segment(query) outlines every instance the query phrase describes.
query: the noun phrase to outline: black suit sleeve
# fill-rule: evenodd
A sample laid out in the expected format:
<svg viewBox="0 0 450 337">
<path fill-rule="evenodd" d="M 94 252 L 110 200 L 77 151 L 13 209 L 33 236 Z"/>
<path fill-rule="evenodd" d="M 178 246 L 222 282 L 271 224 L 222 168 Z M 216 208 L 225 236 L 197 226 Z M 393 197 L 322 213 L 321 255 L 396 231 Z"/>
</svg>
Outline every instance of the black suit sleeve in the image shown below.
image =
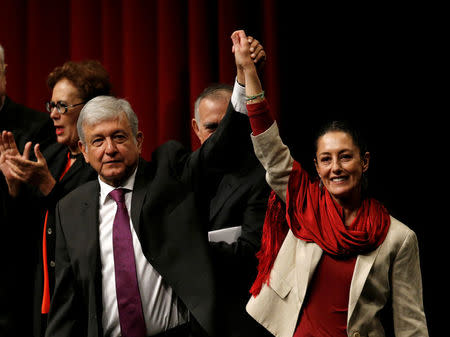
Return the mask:
<svg viewBox="0 0 450 337">
<path fill-rule="evenodd" d="M 248 291 L 256 275 L 257 270 L 256 268 L 257 264 L 256 253 L 260 250 L 261 237 L 268 197 L 270 190 L 264 179 L 263 175 L 261 179 L 257 179 L 245 197 L 239 200 L 240 205 L 226 211 L 231 213 L 227 222 L 222 223 L 220 227 L 225 228 L 229 227 L 242 226 L 242 230 L 241 235 L 236 242 L 229 244 L 225 242 L 210 242 L 212 248 L 214 263 L 222 269 L 221 273 L 228 275 L 239 275 L 241 293 L 248 296 Z"/>
<path fill-rule="evenodd" d="M 221 172 L 227 171 L 233 168 L 236 162 L 239 162 L 247 157 L 249 149 L 253 153 L 252 149 L 249 145 L 249 137 L 251 130 L 248 117 L 242 113 L 236 112 L 230 102 L 225 116 L 214 134 L 206 140 L 201 149 L 204 165 L 209 170 L 217 170 Z"/>
<path fill-rule="evenodd" d="M 246 145 L 251 131 L 247 116 L 235 111 L 230 102 L 226 114 L 220 123 L 217 129 L 204 143 L 200 148 L 189 156 L 184 158 L 184 176 L 190 177 L 194 177 L 194 181 L 198 182 L 195 177 L 202 182 L 211 178 L 217 181 L 217 177 L 232 169 L 236 162 L 247 155 L 249 149 Z"/>
<path fill-rule="evenodd" d="M 78 291 L 75 283 L 75 279 L 67 249 L 67 245 L 64 233 L 61 226 L 59 203 L 56 208 L 56 229 L 57 233 L 56 248 L 56 285 L 52 299 L 50 309 L 48 326 L 46 332 L 46 337 L 58 337 L 56 336 L 77 337 L 83 335 L 79 320 L 76 315 L 81 312 L 80 303 L 81 296 Z"/>
<path fill-rule="evenodd" d="M 222 228 L 242 226 L 242 232 L 236 243 L 229 244 L 222 242 L 211 242 L 211 244 L 218 255 L 222 255 L 224 259 L 235 261 L 238 265 L 242 258 L 248 259 L 249 256 L 254 256 L 259 249 L 260 245 L 262 226 L 264 220 L 268 197 L 270 190 L 265 181 L 258 180 L 259 184 L 254 184 L 245 196 L 247 197 L 240 200 L 239 209 L 231 209 L 228 211 L 236 213 L 234 217 L 225 223 L 221 224 Z"/>
</svg>

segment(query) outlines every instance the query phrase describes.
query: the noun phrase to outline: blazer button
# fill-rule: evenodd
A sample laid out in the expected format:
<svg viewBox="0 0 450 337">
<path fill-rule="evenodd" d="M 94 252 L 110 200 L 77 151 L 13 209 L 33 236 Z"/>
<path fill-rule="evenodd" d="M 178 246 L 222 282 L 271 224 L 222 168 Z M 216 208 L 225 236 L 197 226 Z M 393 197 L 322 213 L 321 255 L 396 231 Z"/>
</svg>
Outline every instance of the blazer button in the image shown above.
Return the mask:
<svg viewBox="0 0 450 337">
<path fill-rule="evenodd" d="M 353 337 L 361 337 L 360 333 L 358 332 L 360 331 L 357 331 L 353 333 L 352 336 Z"/>
<path fill-rule="evenodd" d="M 52 229 L 50 226 L 47 230 L 48 235 L 51 235 L 52 233 Z"/>
<path fill-rule="evenodd" d="M 51 267 L 55 267 L 55 262 L 54 261 L 50 261 L 50 265 Z"/>
</svg>

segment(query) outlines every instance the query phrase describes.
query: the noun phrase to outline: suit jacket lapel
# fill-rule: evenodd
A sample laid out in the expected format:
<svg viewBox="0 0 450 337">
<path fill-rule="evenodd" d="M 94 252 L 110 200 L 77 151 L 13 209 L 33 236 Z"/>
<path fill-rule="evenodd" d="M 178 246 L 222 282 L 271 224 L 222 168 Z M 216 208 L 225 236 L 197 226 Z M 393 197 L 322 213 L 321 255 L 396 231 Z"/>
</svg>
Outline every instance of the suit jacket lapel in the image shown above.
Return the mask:
<svg viewBox="0 0 450 337">
<path fill-rule="evenodd" d="M 103 306 L 102 301 L 102 279 L 99 238 L 99 199 L 100 187 L 97 180 L 92 185 L 92 189 L 83 203 L 80 211 L 81 217 L 81 224 L 84 224 L 85 235 L 82 249 L 86 252 L 82 254 L 87 256 L 88 266 L 88 271 L 89 278 L 93 280 L 94 284 L 96 297 L 95 300 L 97 317 L 102 317 L 102 310 Z M 101 319 L 98 324 L 98 329 L 102 329 Z"/>
<path fill-rule="evenodd" d="M 135 181 L 133 189 L 132 201 L 131 206 L 131 219 L 134 227 L 137 234 L 140 235 L 140 215 L 142 208 L 143 203 L 146 195 L 147 187 L 146 171 L 145 169 L 146 163 L 140 160 L 138 165 L 138 169 L 136 174 Z"/>
<path fill-rule="evenodd" d="M 69 169 L 67 172 L 61 180 L 61 182 L 63 182 L 67 180 L 69 181 L 71 177 L 72 176 L 82 168 L 84 163 L 84 158 L 82 157 L 78 157 L 77 159 Z M 57 177 L 58 179 L 60 178 L 58 177 Z"/>
<path fill-rule="evenodd" d="M 296 270 L 297 284 L 299 296 L 299 300 L 303 301 L 309 284 L 322 255 L 323 251 L 316 243 L 308 243 L 301 240 L 297 240 L 296 264 L 295 262 Z M 348 320 L 349 321 L 363 288 L 373 264 L 380 250 L 381 245 L 375 250 L 367 254 L 358 256 L 354 271 L 350 289 L 349 299 Z"/>
<path fill-rule="evenodd" d="M 236 177 L 230 174 L 223 175 L 223 177 L 217 189 L 215 196 L 211 199 L 210 208 L 210 212 L 209 219 L 212 220 L 222 208 L 225 203 L 230 197 L 241 185 Z"/>
<path fill-rule="evenodd" d="M 306 242 L 302 240 L 297 240 L 296 259 L 296 273 L 298 292 L 299 296 L 299 300 L 303 302 L 304 298 L 305 298 L 308 285 L 321 258 L 323 250 L 317 245 L 318 244 Z"/>
<path fill-rule="evenodd" d="M 56 143 L 47 148 L 43 154 L 45 158 L 49 164 L 49 169 L 53 177 L 58 180 L 65 166 L 67 158 L 67 154 L 68 150 L 66 146 L 58 143 Z"/>
<path fill-rule="evenodd" d="M 83 250 L 87 252 L 86 254 L 91 262 L 90 267 L 90 272 L 94 274 L 97 272 L 95 268 L 97 267 L 99 260 L 99 219 L 98 221 L 99 204 L 98 206 L 99 185 L 97 181 L 93 185 L 92 192 L 92 196 L 85 199 L 83 203 L 83 207 L 81 211 L 81 224 L 83 224 L 83 229 L 85 233 L 84 238 L 85 242 L 83 242 Z"/>
<path fill-rule="evenodd" d="M 354 309 L 359 298 L 370 271 L 377 256 L 380 250 L 381 246 L 373 251 L 363 255 L 358 255 L 351 283 L 349 299 L 347 322 L 349 322 Z"/>
<path fill-rule="evenodd" d="M 303 302 L 309 284 L 322 255 L 323 251 L 316 243 L 308 243 L 301 240 L 297 240 L 296 259 L 295 265 L 299 300 Z M 358 256 L 354 271 L 350 289 L 347 322 L 349 322 L 368 276 L 375 260 L 379 253 L 381 246 L 375 250 L 367 254 Z"/>
</svg>

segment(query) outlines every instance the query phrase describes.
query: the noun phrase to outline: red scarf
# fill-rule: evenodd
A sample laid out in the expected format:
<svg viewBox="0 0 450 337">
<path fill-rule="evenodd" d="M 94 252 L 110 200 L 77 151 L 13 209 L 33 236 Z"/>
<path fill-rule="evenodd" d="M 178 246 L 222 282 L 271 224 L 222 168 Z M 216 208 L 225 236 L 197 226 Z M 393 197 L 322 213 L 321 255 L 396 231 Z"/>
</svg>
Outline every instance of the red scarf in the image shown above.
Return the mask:
<svg viewBox="0 0 450 337">
<path fill-rule="evenodd" d="M 263 283 L 268 282 L 272 266 L 289 228 L 296 237 L 307 242 L 314 242 L 331 255 L 342 257 L 366 253 L 376 249 L 384 240 L 387 234 L 390 223 L 389 213 L 384 206 L 374 199 L 368 198 L 364 199 L 353 222 L 349 227 L 345 226 L 343 219 L 343 209 L 336 203 L 327 190 L 319 185 L 319 181 L 312 181 L 304 169 L 295 161 L 289 179 L 286 201 L 286 207 L 273 191 L 270 196 L 264 224 L 261 248 L 257 255 L 259 261 L 257 277 L 250 291 L 255 296 L 260 293 Z"/>
</svg>

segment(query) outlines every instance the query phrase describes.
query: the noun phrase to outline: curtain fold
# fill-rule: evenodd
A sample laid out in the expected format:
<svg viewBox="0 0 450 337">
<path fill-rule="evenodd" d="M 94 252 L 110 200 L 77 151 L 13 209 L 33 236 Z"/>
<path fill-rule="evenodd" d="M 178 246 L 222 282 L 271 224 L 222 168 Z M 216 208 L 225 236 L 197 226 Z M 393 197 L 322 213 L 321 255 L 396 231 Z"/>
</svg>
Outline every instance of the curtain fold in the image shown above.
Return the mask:
<svg viewBox="0 0 450 337">
<path fill-rule="evenodd" d="M 448 37 L 444 35 L 444 20 L 436 15 L 445 11 L 423 5 L 391 4 L 387 6 L 331 4 L 319 3 L 316 9 L 306 3 L 269 0 L 1 0 L 0 5 L 0 44 L 4 46 L 7 66 L 7 93 L 13 100 L 44 112 L 44 102 L 52 97 L 45 81 L 51 70 L 69 60 L 98 59 L 110 73 L 114 95 L 128 99 L 139 117 L 140 129 L 144 133 L 143 158 L 148 159 L 155 148 L 171 138 L 195 150 L 200 145 L 190 126 L 195 99 L 207 85 L 217 82 L 233 84 L 236 72 L 230 36 L 235 29 L 242 29 L 259 40 L 267 51 L 268 59 L 261 73 L 263 84 L 272 112 L 279 122 L 282 137 L 294 155 L 309 171 L 314 172 L 312 143 L 312 132 L 326 119 L 354 119 L 367 131 L 372 150 L 370 187 L 374 196 L 382 200 L 422 237 L 422 246 L 426 235 L 432 236 L 423 224 L 443 222 L 429 220 L 437 208 L 429 196 L 439 194 L 430 192 L 427 186 L 441 186 L 439 181 L 430 183 L 426 168 L 446 150 L 433 157 L 428 151 L 445 142 L 437 141 L 435 128 L 447 111 L 438 102 L 444 95 L 443 50 Z M 426 286 L 431 284 L 431 278 L 424 278 Z M 423 205 L 411 211 L 411 205 Z M 407 165 L 411 160 L 414 164 L 412 169 Z M 429 299 L 424 305 L 432 307 Z M 425 173 L 416 171 L 419 166 Z"/>
<path fill-rule="evenodd" d="M 0 43 L 4 46 L 8 65 L 7 92 L 14 100 L 38 110 L 44 111 L 44 102 L 49 100 L 51 94 L 46 85 L 46 79 L 51 70 L 69 60 L 98 59 L 110 73 L 114 95 L 128 99 L 139 117 L 140 128 L 144 133 L 143 157 L 148 159 L 155 148 L 169 139 L 175 139 L 194 149 L 200 145 L 191 129 L 194 101 L 204 88 L 213 83 L 220 82 L 233 84 L 236 72 L 232 53 L 230 36 L 235 29 L 243 29 L 261 41 L 273 62 L 276 58 L 269 49 L 277 50 L 273 43 L 276 38 L 269 30 L 275 26 L 272 10 L 275 6 L 275 0 L 256 1 L 194 0 L 189 1 L 167 0 L 74 0 L 70 1 L 50 0 L 2 1 L 0 9 Z M 276 80 L 277 65 L 269 62 L 262 74 L 271 80 Z M 271 106 L 277 106 L 278 86 L 274 83 L 266 92 L 275 98 Z M 266 15 L 261 17 L 264 6 Z"/>
</svg>

